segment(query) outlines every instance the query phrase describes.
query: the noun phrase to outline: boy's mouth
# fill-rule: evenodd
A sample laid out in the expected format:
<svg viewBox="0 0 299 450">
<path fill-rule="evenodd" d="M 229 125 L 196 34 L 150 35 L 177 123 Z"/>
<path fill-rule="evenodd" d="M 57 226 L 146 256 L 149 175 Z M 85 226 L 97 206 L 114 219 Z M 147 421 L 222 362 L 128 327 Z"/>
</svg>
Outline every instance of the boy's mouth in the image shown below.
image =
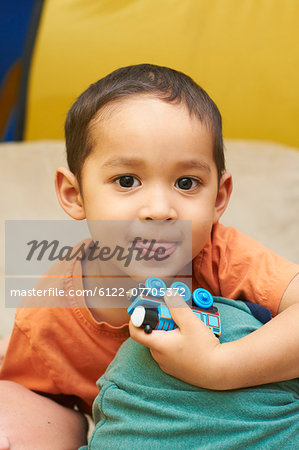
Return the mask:
<svg viewBox="0 0 299 450">
<path fill-rule="evenodd" d="M 147 239 L 149 240 L 143 238 L 142 240 L 138 240 L 135 244 L 135 248 L 138 249 L 140 256 L 144 256 L 146 255 L 149 259 L 155 256 L 158 258 L 163 258 L 172 254 L 177 249 L 178 243 L 177 241 L 169 241 L 163 240 Z"/>
</svg>

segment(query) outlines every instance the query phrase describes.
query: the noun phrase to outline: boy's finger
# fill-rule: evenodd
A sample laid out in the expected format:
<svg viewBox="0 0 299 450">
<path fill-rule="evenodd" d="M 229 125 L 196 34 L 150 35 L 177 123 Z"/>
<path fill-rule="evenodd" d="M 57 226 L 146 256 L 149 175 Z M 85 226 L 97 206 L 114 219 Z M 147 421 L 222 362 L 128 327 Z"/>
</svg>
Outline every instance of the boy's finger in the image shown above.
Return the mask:
<svg viewBox="0 0 299 450">
<path fill-rule="evenodd" d="M 133 325 L 131 319 L 129 322 L 129 329 L 131 338 L 137 342 L 150 348 L 150 349 L 157 350 L 161 347 L 161 337 L 165 336 L 166 331 L 156 330 L 149 334 L 145 333 L 143 328 L 136 327 Z"/>
<path fill-rule="evenodd" d="M 8 438 L 5 436 L 0 436 L 0 450 L 10 450 L 10 444 Z"/>
<path fill-rule="evenodd" d="M 173 289 L 169 289 L 164 297 L 165 302 L 171 314 L 172 318 L 177 325 L 182 331 L 185 329 L 189 331 L 193 326 L 198 327 L 200 322 L 203 326 L 204 325 L 201 320 L 197 317 L 179 294 Z"/>
</svg>

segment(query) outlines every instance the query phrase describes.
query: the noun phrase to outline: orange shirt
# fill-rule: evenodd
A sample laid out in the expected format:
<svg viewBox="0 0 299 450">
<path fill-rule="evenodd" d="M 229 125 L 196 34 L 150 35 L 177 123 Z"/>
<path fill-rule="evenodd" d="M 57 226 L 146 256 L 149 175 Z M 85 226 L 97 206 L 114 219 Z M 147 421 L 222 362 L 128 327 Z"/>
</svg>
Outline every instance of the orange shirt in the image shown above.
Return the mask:
<svg viewBox="0 0 299 450">
<path fill-rule="evenodd" d="M 17 382 L 37 392 L 43 393 L 68 406 L 78 405 L 81 410 L 90 413 L 93 401 L 98 392 L 96 381 L 103 374 L 122 343 L 129 337 L 128 326 L 114 327 L 104 322 L 98 323 L 85 306 L 84 300 L 79 297 L 69 297 L 61 308 L 21 308 L 17 310 L 14 327 L 8 350 L 1 368 L 0 378 Z M 285 290 L 292 279 L 299 271 L 299 266 L 276 255 L 249 237 L 231 228 L 216 224 L 213 229 L 211 238 L 202 251 L 193 261 L 193 288 L 202 287 L 207 289 L 215 296 L 221 296 L 234 299 L 246 299 L 260 304 L 270 309 L 273 315 L 277 314 L 279 303 Z M 66 291 L 83 289 L 80 260 L 67 261 L 69 277 L 63 277 L 55 280 L 55 286 Z M 41 286 L 47 281 L 40 279 Z"/>
<path fill-rule="evenodd" d="M 226 227 L 218 223 L 213 228 L 209 241 L 201 252 L 193 261 L 193 288 L 201 287 L 207 289 L 215 296 L 221 296 L 226 298 L 247 300 L 261 305 L 271 310 L 272 317 L 277 315 L 280 302 L 285 291 L 289 284 L 299 271 L 299 266 L 274 253 L 255 240 L 231 227 Z"/>
</svg>

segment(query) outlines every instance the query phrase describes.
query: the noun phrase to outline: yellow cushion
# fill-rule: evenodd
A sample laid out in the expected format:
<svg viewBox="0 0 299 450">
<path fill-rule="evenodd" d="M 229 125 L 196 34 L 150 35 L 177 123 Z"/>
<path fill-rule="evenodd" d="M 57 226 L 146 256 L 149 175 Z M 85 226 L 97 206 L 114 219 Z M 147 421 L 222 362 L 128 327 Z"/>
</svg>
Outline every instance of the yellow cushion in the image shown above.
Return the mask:
<svg viewBox="0 0 299 450">
<path fill-rule="evenodd" d="M 253 0 L 247 1 L 227 0 L 45 0 L 42 17 L 30 72 L 25 139 L 62 138 L 65 115 L 75 98 L 91 83 L 121 66 L 145 62 L 169 66 L 186 72 L 205 88 L 220 108 L 224 119 L 224 136 L 232 138 L 267 139 L 299 147 L 298 118 L 299 90 L 298 75 L 299 34 L 298 30 L 299 2 L 295 0 Z"/>
</svg>

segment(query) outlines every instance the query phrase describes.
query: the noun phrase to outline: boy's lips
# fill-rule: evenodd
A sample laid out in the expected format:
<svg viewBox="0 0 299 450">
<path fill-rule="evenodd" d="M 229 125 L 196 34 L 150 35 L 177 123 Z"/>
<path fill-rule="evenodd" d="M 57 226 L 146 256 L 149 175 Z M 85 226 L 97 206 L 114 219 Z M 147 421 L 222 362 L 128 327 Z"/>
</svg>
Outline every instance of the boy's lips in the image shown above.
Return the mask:
<svg viewBox="0 0 299 450">
<path fill-rule="evenodd" d="M 135 248 L 138 249 L 142 256 L 146 255 L 150 258 L 155 255 L 162 258 L 166 256 L 170 256 L 177 249 L 178 243 L 177 241 L 156 240 L 152 239 L 147 240 L 143 239 L 135 242 Z M 161 251 L 161 248 L 164 249 L 164 252 Z M 159 253 L 156 249 L 160 249 Z"/>
</svg>

